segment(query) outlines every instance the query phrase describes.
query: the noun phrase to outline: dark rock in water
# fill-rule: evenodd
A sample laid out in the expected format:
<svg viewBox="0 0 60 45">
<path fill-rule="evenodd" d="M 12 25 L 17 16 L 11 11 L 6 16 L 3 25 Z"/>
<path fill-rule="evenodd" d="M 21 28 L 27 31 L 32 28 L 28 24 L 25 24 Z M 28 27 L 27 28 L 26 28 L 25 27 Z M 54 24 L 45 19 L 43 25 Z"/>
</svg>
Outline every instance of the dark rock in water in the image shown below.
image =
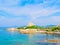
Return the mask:
<svg viewBox="0 0 60 45">
<path fill-rule="evenodd" d="M 57 45 L 57 43 L 52 43 L 42 42 L 38 42 L 35 44 L 40 45 Z"/>
</svg>

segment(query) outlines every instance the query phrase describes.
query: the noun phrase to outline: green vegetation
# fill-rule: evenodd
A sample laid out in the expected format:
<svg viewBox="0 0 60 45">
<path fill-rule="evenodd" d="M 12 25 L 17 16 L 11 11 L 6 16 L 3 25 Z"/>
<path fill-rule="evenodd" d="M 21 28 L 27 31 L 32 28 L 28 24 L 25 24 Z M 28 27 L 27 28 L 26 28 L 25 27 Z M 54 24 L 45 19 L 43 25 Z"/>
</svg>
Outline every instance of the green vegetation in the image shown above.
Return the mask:
<svg viewBox="0 0 60 45">
<path fill-rule="evenodd" d="M 26 26 L 25 30 L 26 29 L 41 29 L 41 27 L 39 26 L 34 25 L 32 26 Z"/>
<path fill-rule="evenodd" d="M 44 29 L 46 29 L 46 31 L 50 31 L 59 32 L 60 30 L 60 26 L 52 26 Z"/>
<path fill-rule="evenodd" d="M 32 25 L 34 26 L 27 26 L 23 27 L 25 26 L 19 27 L 16 29 L 37 29 L 44 30 L 50 32 L 50 31 L 59 32 L 60 30 L 60 26 L 50 26 L 46 27 L 42 26 L 44 27 L 40 26 Z"/>
<path fill-rule="evenodd" d="M 24 29 L 24 26 L 20 26 L 22 27 L 18 27 L 17 29 Z"/>
<path fill-rule="evenodd" d="M 24 26 L 26 27 L 22 26 L 17 28 L 18 29 L 43 29 L 41 28 L 43 27 L 34 25 L 32 26 Z"/>
</svg>

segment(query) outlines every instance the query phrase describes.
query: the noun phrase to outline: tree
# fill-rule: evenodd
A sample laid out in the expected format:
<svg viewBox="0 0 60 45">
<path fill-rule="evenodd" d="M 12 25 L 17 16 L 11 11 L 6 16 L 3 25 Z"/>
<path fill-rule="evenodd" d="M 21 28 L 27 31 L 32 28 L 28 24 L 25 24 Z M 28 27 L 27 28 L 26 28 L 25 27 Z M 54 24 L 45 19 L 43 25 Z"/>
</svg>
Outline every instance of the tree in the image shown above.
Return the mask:
<svg viewBox="0 0 60 45">
<path fill-rule="evenodd" d="M 22 27 L 18 27 L 17 29 L 24 29 L 23 25 Z"/>
<path fill-rule="evenodd" d="M 34 25 L 32 26 L 28 26 L 24 29 L 40 29 L 42 27 Z"/>
</svg>

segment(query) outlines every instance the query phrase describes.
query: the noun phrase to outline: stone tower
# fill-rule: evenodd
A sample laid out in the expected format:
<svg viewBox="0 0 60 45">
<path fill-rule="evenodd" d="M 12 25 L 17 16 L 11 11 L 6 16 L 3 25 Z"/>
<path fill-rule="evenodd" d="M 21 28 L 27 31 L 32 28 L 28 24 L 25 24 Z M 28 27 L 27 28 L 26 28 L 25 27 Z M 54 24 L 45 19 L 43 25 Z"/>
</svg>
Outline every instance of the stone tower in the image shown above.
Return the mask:
<svg viewBox="0 0 60 45">
<path fill-rule="evenodd" d="M 30 22 L 29 21 L 28 26 L 34 26 L 34 23 Z"/>
</svg>

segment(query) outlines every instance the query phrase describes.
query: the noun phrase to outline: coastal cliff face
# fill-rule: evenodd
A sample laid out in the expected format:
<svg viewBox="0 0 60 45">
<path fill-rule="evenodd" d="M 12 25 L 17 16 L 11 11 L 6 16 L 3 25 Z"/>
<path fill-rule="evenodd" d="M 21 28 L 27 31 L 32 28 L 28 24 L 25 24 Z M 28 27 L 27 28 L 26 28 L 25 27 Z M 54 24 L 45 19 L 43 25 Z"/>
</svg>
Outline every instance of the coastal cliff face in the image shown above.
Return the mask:
<svg viewBox="0 0 60 45">
<path fill-rule="evenodd" d="M 11 28 L 6 29 L 11 32 L 18 32 L 22 34 L 30 34 L 41 33 L 51 34 L 55 33 L 53 34 L 60 34 L 60 32 L 56 32 L 50 31 L 50 32 L 43 30 L 38 29 L 40 30 L 37 29 L 23 29 Z"/>
<path fill-rule="evenodd" d="M 7 28 L 8 31 L 13 32 L 17 32 L 19 30 L 15 28 Z"/>
<path fill-rule="evenodd" d="M 39 26 L 37 26 L 32 23 L 29 23 L 28 26 L 23 26 L 16 28 L 9 28 L 6 30 L 13 32 L 18 32 L 28 34 L 32 33 L 30 34 L 35 33 L 46 33 L 50 34 L 55 33 L 60 34 L 60 26 L 56 26 L 44 27 L 46 28 Z"/>
<path fill-rule="evenodd" d="M 39 33 L 43 33 L 47 32 L 39 29 L 21 29 L 11 28 L 6 29 L 11 32 L 19 32 L 23 34 L 30 34 Z"/>
<path fill-rule="evenodd" d="M 32 30 L 31 30 L 21 30 L 18 32 L 25 34 L 32 34 L 36 32 Z"/>
</svg>

